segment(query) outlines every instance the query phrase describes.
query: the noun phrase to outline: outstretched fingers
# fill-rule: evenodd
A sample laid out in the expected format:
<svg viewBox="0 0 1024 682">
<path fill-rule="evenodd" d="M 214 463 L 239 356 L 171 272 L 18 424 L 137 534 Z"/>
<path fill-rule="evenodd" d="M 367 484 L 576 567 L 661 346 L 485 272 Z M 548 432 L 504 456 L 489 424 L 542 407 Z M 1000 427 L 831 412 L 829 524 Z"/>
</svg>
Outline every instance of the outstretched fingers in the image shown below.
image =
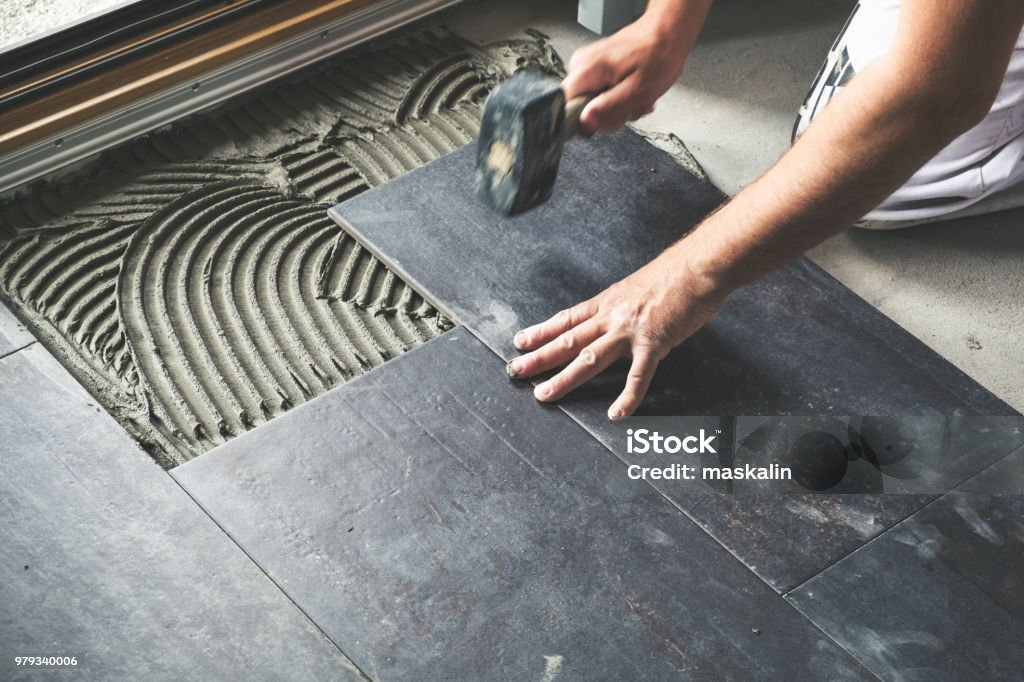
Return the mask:
<svg viewBox="0 0 1024 682">
<path fill-rule="evenodd" d="M 646 346 L 641 346 L 633 349 L 633 360 L 627 378 L 625 388 L 609 409 L 608 416 L 615 422 L 633 414 L 646 394 L 648 390 L 660 360 L 654 350 Z"/>
<path fill-rule="evenodd" d="M 556 375 L 536 386 L 533 393 L 538 400 L 546 402 L 557 400 L 603 371 L 628 351 L 628 341 L 626 337 L 605 334 L 582 350 L 569 365 Z"/>
<path fill-rule="evenodd" d="M 564 332 L 556 338 L 534 351 L 513 359 L 507 366 L 508 375 L 513 378 L 527 378 L 570 362 L 584 348 L 601 336 L 601 326 L 595 318 L 591 317 L 580 324 Z"/>
</svg>

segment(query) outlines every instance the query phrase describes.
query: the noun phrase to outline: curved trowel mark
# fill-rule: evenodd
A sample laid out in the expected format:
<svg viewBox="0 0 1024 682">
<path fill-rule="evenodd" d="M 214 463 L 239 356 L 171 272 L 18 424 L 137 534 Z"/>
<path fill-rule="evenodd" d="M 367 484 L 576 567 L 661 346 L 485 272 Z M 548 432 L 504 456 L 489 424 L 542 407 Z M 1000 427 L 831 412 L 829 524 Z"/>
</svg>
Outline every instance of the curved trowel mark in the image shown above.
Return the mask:
<svg viewBox="0 0 1024 682">
<path fill-rule="evenodd" d="M 481 103 L 491 87 L 524 63 L 557 71 L 558 61 L 541 37 L 480 47 L 452 35 L 424 34 L 327 64 L 301 81 L 273 85 L 237 106 L 194 118 L 106 153 L 99 161 L 41 184 L 0 206 L 0 294 L 114 417 L 166 468 L 178 464 L 437 335 L 451 324 L 419 295 L 326 217 L 327 208 L 471 141 L 476 136 Z M 491 322 L 504 331 L 517 325 L 513 315 L 497 307 Z"/>
</svg>

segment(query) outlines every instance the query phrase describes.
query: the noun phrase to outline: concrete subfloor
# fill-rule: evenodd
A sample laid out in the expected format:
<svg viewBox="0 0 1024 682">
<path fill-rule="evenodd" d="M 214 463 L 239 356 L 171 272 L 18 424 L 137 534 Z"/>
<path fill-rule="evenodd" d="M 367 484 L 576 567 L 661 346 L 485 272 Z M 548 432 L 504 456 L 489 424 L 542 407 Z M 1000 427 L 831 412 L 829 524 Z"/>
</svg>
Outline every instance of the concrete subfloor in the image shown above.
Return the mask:
<svg viewBox="0 0 1024 682">
<path fill-rule="evenodd" d="M 1024 230 L 1020 229 L 1024 211 L 1009 212 L 892 232 L 846 231 L 812 250 L 809 257 L 851 289 L 1018 410 L 1024 410 L 1024 382 L 1020 381 L 1024 355 L 1019 330 L 1024 328 Z M 830 46 L 855 3 L 849 0 L 783 0 L 767 3 L 756 0 L 718 0 L 681 77 L 659 103 L 654 113 L 635 124 L 639 129 L 679 135 L 721 190 L 732 195 L 766 171 L 788 148 L 795 115 Z M 492 0 L 472 0 L 441 16 L 441 21 L 469 39 L 484 42 L 516 35 L 528 27 L 543 31 L 566 62 L 575 49 L 597 37 L 575 23 L 576 2 L 559 0 L 528 0 L 511 4 Z"/>
</svg>

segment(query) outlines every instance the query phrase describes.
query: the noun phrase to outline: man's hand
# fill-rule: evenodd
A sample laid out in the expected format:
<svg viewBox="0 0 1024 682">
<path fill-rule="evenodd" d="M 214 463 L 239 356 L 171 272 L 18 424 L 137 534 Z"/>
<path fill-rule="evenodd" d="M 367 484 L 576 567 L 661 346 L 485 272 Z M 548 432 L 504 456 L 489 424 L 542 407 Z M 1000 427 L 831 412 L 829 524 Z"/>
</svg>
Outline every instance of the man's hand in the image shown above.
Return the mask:
<svg viewBox="0 0 1024 682">
<path fill-rule="evenodd" d="M 654 0 L 641 18 L 614 34 L 577 50 L 570 60 L 568 74 L 562 85 L 568 99 L 584 94 L 600 93 L 583 111 L 580 119 L 583 128 L 589 131 L 613 132 L 629 121 L 637 119 L 653 111 L 655 103 L 677 79 L 704 20 L 711 0 Z"/>
<path fill-rule="evenodd" d="M 518 349 L 530 352 L 510 361 L 508 371 L 513 378 L 526 378 L 568 363 L 564 370 L 535 387 L 535 397 L 542 401 L 555 401 L 606 369 L 619 358 L 632 356 L 632 362 L 624 390 L 607 412 L 612 420 L 622 419 L 635 411 L 649 386 L 658 364 L 670 350 L 681 343 L 714 317 L 724 304 L 724 296 L 685 265 L 685 242 L 679 242 L 650 263 L 591 299 L 561 312 L 547 321 L 519 332 L 513 339 Z"/>
</svg>

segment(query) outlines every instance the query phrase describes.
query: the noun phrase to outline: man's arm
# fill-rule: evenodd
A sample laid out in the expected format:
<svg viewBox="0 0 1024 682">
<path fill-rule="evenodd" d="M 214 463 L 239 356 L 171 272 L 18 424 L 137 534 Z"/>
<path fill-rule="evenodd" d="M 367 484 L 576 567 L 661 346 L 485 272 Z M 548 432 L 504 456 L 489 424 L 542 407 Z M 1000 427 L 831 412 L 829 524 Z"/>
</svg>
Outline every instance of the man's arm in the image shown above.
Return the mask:
<svg viewBox="0 0 1024 682">
<path fill-rule="evenodd" d="M 944 146 L 984 118 L 997 94 L 1024 20 L 1024 3 L 1019 0 L 904 0 L 897 35 L 889 53 L 853 78 L 774 167 L 655 260 L 592 299 L 516 335 L 517 348 L 533 351 L 512 361 L 510 372 L 524 378 L 569 362 L 564 370 L 535 388 L 538 400 L 557 400 L 625 355 L 633 358 L 625 389 L 608 411 L 613 420 L 633 413 L 646 391 L 659 361 L 673 348 L 713 318 L 733 290 L 779 266 L 853 223 L 880 203 Z"/>
</svg>

